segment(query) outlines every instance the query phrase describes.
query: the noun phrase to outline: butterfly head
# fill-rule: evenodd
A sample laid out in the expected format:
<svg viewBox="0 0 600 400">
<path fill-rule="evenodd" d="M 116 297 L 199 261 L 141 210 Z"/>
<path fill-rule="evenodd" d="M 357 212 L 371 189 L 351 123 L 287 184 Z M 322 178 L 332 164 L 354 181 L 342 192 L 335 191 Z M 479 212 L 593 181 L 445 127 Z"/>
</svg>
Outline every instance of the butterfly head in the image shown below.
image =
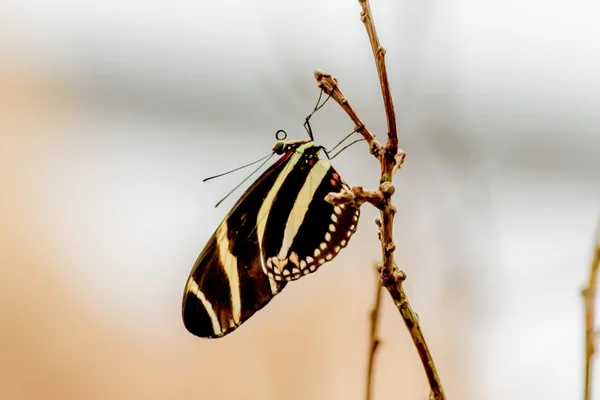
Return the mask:
<svg viewBox="0 0 600 400">
<path fill-rule="evenodd" d="M 285 153 L 290 152 L 301 150 L 302 151 L 315 145 L 312 141 L 298 140 L 291 141 L 281 140 L 277 140 L 273 146 L 272 149 L 275 154 L 281 155 Z"/>
</svg>

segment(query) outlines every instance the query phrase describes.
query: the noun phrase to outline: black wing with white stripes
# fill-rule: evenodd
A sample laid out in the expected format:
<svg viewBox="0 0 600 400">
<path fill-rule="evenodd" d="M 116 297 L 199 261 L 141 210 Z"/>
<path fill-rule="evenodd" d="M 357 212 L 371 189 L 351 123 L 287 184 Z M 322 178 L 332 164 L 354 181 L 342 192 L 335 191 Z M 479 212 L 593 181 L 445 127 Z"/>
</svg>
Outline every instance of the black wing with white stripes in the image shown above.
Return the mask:
<svg viewBox="0 0 600 400">
<path fill-rule="evenodd" d="M 282 156 L 268 170 L 264 172 L 244 194 L 221 223 L 197 259 L 186 284 L 183 300 L 183 322 L 188 331 L 199 337 L 218 338 L 230 333 L 264 306 L 291 281 L 313 272 L 325 263 L 333 259 L 347 244 L 356 229 L 359 217 L 359 209 L 348 205 L 334 206 L 324 200 L 326 194 L 348 188 L 329 162 L 317 156 L 321 148 L 310 141 L 298 141 L 288 142 L 278 141 L 273 149 Z"/>
</svg>

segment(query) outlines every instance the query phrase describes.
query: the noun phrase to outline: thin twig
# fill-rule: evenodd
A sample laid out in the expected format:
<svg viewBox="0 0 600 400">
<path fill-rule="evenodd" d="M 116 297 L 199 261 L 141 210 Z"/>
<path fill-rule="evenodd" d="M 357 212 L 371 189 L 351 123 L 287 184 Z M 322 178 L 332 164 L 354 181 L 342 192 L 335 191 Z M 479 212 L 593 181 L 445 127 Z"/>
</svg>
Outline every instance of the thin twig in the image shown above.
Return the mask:
<svg viewBox="0 0 600 400">
<path fill-rule="evenodd" d="M 370 315 L 371 328 L 370 335 L 370 344 L 368 366 L 367 373 L 366 396 L 366 400 L 371 400 L 373 388 L 373 377 L 375 354 L 381 343 L 381 342 L 378 336 L 379 314 L 380 316 L 382 286 L 378 278 L 376 288 L 376 296 L 374 306 Z"/>
<path fill-rule="evenodd" d="M 386 70 L 385 57 L 385 50 L 380 44 L 375 28 L 369 2 L 368 0 L 358 0 L 362 8 L 361 19 L 364 24 L 368 34 L 376 64 L 386 113 L 388 129 L 388 140 L 387 147 L 395 153 L 397 152 L 398 143 L 396 123 L 396 117 Z"/>
<path fill-rule="evenodd" d="M 330 74 L 320 70 L 316 70 L 314 74 L 318 87 L 336 101 L 349 116 L 355 124 L 355 130 L 360 134 L 361 134 L 369 146 L 373 155 L 378 158 L 383 147 L 376 139 L 375 135 L 371 133 L 358 116 L 343 93 L 338 86 L 337 79 Z"/>
<path fill-rule="evenodd" d="M 431 354 L 428 347 L 420 326 L 418 316 L 413 310 L 409 303 L 406 295 L 402 286 L 402 282 L 406 279 L 406 275 L 401 270 L 396 269 L 393 275 L 389 275 L 384 271 L 382 271 L 382 283 L 391 295 L 396 306 L 400 312 L 408 329 L 418 353 L 424 366 L 431 390 L 430 399 L 435 400 L 445 399 L 445 395 Z"/>
<path fill-rule="evenodd" d="M 595 300 L 597 289 L 597 277 L 600 266 L 600 221 L 599 221 L 594 244 L 594 251 L 590 268 L 590 272 L 588 282 L 582 293 L 584 298 L 585 316 L 585 367 L 584 400 L 591 400 L 591 389 L 592 363 L 595 352 L 595 344 L 596 340 L 595 323 L 594 317 L 595 313 Z"/>
<path fill-rule="evenodd" d="M 376 64 L 387 118 L 388 136 L 385 146 L 379 143 L 358 116 L 339 87 L 337 80 L 330 74 L 317 70 L 315 76 L 319 87 L 333 98 L 346 112 L 355 124 L 355 128 L 368 143 L 370 151 L 380 162 L 381 167 L 380 186 L 378 191 L 365 191 L 359 186 L 341 194 L 329 194 L 326 200 L 334 204 L 352 203 L 358 206 L 368 202 L 380 209 L 379 234 L 382 250 L 381 283 L 389 292 L 409 331 L 423 364 L 431 388 L 430 398 L 437 400 L 444 400 L 445 397 L 439 376 L 423 335 L 416 315 L 410 306 L 402 285 L 407 276 L 397 268 L 394 257 L 393 223 L 396 210 L 391 201 L 394 190 L 392 178 L 402 165 L 405 154 L 398 146 L 396 119 L 385 63 L 385 51 L 381 45 L 377 36 L 370 7 L 368 0 L 358 0 L 362 8 L 361 17 L 368 34 Z M 368 383 L 371 378 L 369 371 Z"/>
</svg>

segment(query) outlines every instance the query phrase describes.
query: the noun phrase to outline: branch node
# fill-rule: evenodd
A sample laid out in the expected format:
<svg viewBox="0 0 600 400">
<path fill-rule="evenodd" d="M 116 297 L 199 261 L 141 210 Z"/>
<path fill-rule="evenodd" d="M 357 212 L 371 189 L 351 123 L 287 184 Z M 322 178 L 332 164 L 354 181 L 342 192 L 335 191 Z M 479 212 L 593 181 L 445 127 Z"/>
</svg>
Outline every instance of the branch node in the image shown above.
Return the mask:
<svg viewBox="0 0 600 400">
<path fill-rule="evenodd" d="M 392 170 L 392 175 L 394 175 L 401 167 L 405 159 L 406 155 L 406 154 L 402 149 L 398 149 L 398 152 L 395 157 L 395 164 Z"/>
<path fill-rule="evenodd" d="M 399 283 L 403 283 L 406 279 L 406 275 L 403 271 L 396 267 L 393 274 L 395 280 Z"/>
<path fill-rule="evenodd" d="M 384 197 L 384 198 L 389 199 L 395 193 L 395 189 L 394 185 L 390 182 L 384 182 L 380 185 L 379 189 L 382 193 Z"/>
<path fill-rule="evenodd" d="M 376 158 L 380 158 L 381 150 L 381 146 L 378 142 L 374 141 L 370 144 L 370 153 L 376 157 Z M 375 138 L 375 137 L 373 134 L 373 138 Z"/>
<path fill-rule="evenodd" d="M 396 247 L 394 243 L 393 242 L 389 242 L 386 246 L 386 252 L 389 253 L 393 253 L 395 251 Z"/>
</svg>

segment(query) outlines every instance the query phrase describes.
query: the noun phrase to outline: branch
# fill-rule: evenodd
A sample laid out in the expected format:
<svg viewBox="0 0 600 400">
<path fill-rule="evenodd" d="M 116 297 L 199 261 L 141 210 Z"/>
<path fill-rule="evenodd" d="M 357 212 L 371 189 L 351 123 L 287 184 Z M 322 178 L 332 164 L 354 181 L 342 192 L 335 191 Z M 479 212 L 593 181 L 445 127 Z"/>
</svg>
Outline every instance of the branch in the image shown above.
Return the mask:
<svg viewBox="0 0 600 400">
<path fill-rule="evenodd" d="M 370 151 L 381 163 L 382 155 L 388 154 L 388 158 L 390 162 L 386 169 L 391 183 L 391 178 L 401 166 L 405 158 L 405 154 L 401 149 L 397 148 L 397 136 L 393 133 L 388 134 L 388 142 L 385 146 L 376 140 L 376 136 L 369 130 L 359 117 L 339 87 L 337 79 L 329 73 L 319 70 L 315 70 L 314 75 L 317 82 L 317 86 L 337 102 L 348 115 L 355 125 L 355 131 L 362 135 L 369 146 Z M 390 147 L 390 141 L 394 145 Z M 393 104 L 392 106 L 392 114 L 393 112 Z"/>
<path fill-rule="evenodd" d="M 410 333 L 423 364 L 431 388 L 430 398 L 437 400 L 444 400 L 445 397 L 437 371 L 421 330 L 418 319 L 411 307 L 402 286 L 406 276 L 396 265 L 394 257 L 395 245 L 393 239 L 393 224 L 396 208 L 392 205 L 391 198 L 394 192 L 392 177 L 400 169 L 406 154 L 399 148 L 395 113 L 388 80 L 385 62 L 385 50 L 381 47 L 376 32 L 368 0 L 358 0 L 362 8 L 361 17 L 368 34 L 376 64 L 386 113 L 388 129 L 388 138 L 384 147 L 375 139 L 375 135 L 368 130 L 339 88 L 337 80 L 330 74 L 318 70 L 314 73 L 318 86 L 333 98 L 346 112 L 355 124 L 355 128 L 368 143 L 370 151 L 381 163 L 380 187 L 378 191 L 366 191 L 359 187 L 340 193 L 330 193 L 325 199 L 332 204 L 351 203 L 358 207 L 367 202 L 379 209 L 381 220 L 377 220 L 382 254 L 381 283 L 388 290 Z M 372 367 L 370 364 L 367 396 L 370 396 L 370 376 Z"/>
<path fill-rule="evenodd" d="M 591 400 L 591 385 L 592 363 L 595 352 L 595 347 L 596 337 L 594 316 L 595 314 L 595 300 L 597 289 L 597 277 L 600 266 L 600 222 L 599 222 L 596 234 L 594 246 L 594 252 L 590 268 L 590 273 L 587 285 L 582 292 L 584 298 L 585 316 L 585 367 L 584 400 Z"/>
<path fill-rule="evenodd" d="M 351 204 L 358 208 L 363 204 L 367 202 L 370 203 L 377 208 L 384 211 L 388 205 L 389 199 L 395 190 L 393 184 L 386 182 L 381 184 L 379 190 L 375 191 L 365 191 L 362 187 L 358 186 L 353 187 L 351 191 L 333 192 L 328 194 L 325 198 L 326 201 L 334 205 Z"/>
<path fill-rule="evenodd" d="M 372 396 L 373 378 L 374 364 L 375 354 L 381 343 L 377 333 L 378 327 L 380 310 L 382 286 L 378 279 L 376 289 L 376 297 L 374 306 L 371 312 L 370 318 L 371 322 L 370 343 L 369 357 L 367 373 L 366 398 L 367 400 L 371 400 Z"/>
<path fill-rule="evenodd" d="M 370 132 L 352 107 L 343 93 L 339 88 L 337 83 L 337 79 L 330 74 L 317 69 L 314 74 L 318 87 L 336 101 L 346 112 L 355 124 L 355 130 L 360 134 L 361 134 L 369 146 L 371 153 L 378 158 L 384 147 L 376 140 L 375 135 Z"/>
<path fill-rule="evenodd" d="M 359 0 L 362 10 L 361 15 L 361 19 L 364 24 L 368 34 L 376 64 L 386 113 L 388 129 L 388 141 L 386 146 L 393 152 L 397 153 L 398 143 L 395 112 L 390 90 L 385 61 L 385 50 L 380 44 L 375 28 L 369 2 L 368 0 Z"/>
<path fill-rule="evenodd" d="M 388 275 L 386 271 L 382 271 L 381 277 L 383 286 L 385 286 L 402 316 L 412 338 L 425 370 L 431 388 L 430 399 L 435 400 L 441 400 L 446 398 L 431 354 L 428 347 L 420 326 L 418 317 L 410 305 L 407 297 L 402 286 L 403 281 L 406 279 L 406 274 L 397 268 L 392 275 Z"/>
</svg>

